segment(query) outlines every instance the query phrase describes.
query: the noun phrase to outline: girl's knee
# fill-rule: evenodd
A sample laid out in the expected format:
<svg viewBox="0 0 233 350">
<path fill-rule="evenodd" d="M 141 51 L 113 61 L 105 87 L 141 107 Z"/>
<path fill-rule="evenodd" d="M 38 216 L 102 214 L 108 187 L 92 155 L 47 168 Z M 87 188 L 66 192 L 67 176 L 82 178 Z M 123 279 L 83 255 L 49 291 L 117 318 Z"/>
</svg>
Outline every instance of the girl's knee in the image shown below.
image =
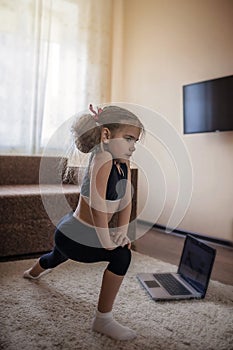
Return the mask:
<svg viewBox="0 0 233 350">
<path fill-rule="evenodd" d="M 108 270 L 118 275 L 123 276 L 125 275 L 127 271 L 131 261 L 131 250 L 126 247 L 118 247 L 112 251 L 112 255 L 110 263 L 108 267 Z"/>
<path fill-rule="evenodd" d="M 54 268 L 64 262 L 68 260 L 68 259 L 59 252 L 55 246 L 53 250 L 53 251 L 40 257 L 39 263 L 42 268 L 46 269 L 50 268 Z"/>
<path fill-rule="evenodd" d="M 126 246 L 124 247 L 119 247 L 119 253 L 118 257 L 119 261 L 128 266 L 130 265 L 131 259 L 131 250 Z"/>
</svg>

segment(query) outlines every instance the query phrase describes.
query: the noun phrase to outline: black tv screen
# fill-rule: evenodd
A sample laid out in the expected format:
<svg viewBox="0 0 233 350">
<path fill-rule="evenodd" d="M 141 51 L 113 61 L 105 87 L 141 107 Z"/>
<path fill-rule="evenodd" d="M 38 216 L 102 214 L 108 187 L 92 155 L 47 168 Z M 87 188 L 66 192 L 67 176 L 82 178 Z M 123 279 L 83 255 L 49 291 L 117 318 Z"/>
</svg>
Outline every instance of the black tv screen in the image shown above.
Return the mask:
<svg viewBox="0 0 233 350">
<path fill-rule="evenodd" d="M 190 84 L 183 86 L 183 106 L 184 128 L 184 134 L 209 132 L 224 131 L 228 131 L 233 130 L 233 75 L 219 78 L 201 82 Z"/>
</svg>

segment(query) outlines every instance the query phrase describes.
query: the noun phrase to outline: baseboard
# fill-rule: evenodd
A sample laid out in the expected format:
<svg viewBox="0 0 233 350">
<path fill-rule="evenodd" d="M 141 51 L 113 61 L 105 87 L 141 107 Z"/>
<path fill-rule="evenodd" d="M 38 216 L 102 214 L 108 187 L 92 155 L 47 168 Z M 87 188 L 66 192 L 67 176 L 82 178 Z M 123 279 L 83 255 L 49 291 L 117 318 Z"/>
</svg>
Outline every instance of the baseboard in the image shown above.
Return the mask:
<svg viewBox="0 0 233 350">
<path fill-rule="evenodd" d="M 0 262 L 1 262 L 13 261 L 18 260 L 35 259 L 40 257 L 42 255 L 51 252 L 49 251 L 43 251 L 41 252 L 31 253 L 15 255 L 4 256 L 0 256 Z"/>
<path fill-rule="evenodd" d="M 229 247 L 233 248 L 233 242 L 228 240 L 221 239 L 219 238 L 213 237 L 206 235 L 193 232 L 190 232 L 182 230 L 176 229 L 170 231 L 172 232 L 167 232 L 165 226 L 157 224 L 152 224 L 146 221 L 142 220 L 138 220 L 138 223 L 144 224 L 154 228 L 164 233 L 165 234 L 170 235 L 185 236 L 189 234 L 199 239 L 209 242 L 227 247 Z"/>
</svg>

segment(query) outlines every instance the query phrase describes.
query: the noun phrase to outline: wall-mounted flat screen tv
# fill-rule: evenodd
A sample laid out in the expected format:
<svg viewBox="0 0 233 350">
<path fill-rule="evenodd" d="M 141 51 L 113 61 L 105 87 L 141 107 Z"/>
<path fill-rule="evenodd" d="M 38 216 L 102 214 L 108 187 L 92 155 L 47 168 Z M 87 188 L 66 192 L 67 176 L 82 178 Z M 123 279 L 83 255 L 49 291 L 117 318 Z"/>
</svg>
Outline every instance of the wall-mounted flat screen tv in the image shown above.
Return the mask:
<svg viewBox="0 0 233 350">
<path fill-rule="evenodd" d="M 233 130 L 233 75 L 219 78 L 201 82 L 194 83 L 183 86 L 183 107 L 184 129 L 184 134 L 210 132 L 225 131 L 229 131 Z"/>
</svg>

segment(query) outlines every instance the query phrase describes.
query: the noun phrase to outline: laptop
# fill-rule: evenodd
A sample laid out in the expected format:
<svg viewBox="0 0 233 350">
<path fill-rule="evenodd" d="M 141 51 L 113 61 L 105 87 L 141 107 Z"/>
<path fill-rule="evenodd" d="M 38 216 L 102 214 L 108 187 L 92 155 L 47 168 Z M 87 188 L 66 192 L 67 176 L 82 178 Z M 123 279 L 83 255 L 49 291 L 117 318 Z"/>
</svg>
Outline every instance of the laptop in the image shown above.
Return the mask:
<svg viewBox="0 0 233 350">
<path fill-rule="evenodd" d="M 136 276 L 143 286 L 154 300 L 178 300 L 195 298 L 199 299 L 204 298 L 207 290 L 216 254 L 216 250 L 199 240 L 190 235 L 187 235 L 185 241 L 177 273 L 140 273 Z"/>
</svg>

